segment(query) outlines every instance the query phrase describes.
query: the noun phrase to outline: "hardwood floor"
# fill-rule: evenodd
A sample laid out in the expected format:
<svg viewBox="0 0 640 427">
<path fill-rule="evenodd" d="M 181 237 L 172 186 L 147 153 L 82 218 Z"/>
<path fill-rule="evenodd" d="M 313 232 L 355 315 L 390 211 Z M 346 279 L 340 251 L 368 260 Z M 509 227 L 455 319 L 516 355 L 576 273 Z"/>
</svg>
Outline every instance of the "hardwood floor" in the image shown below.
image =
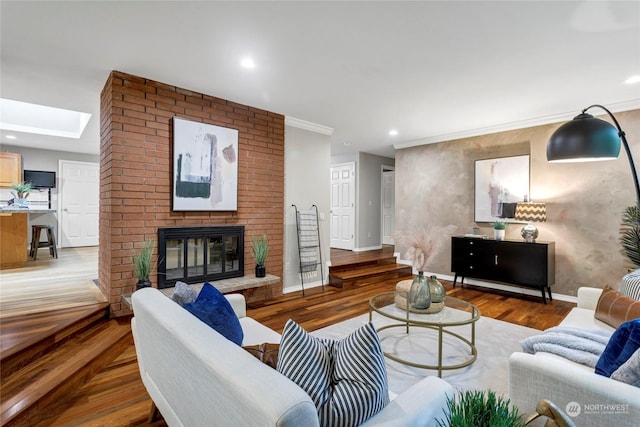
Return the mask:
<svg viewBox="0 0 640 427">
<path fill-rule="evenodd" d="M 58 258 L 52 258 L 49 254 L 47 248 L 41 248 L 36 261 L 29 260 L 23 267 L 14 269 L 0 270 L 0 318 L 5 318 L 32 313 L 65 309 L 106 302 L 106 299 L 94 282 L 98 277 L 98 247 L 82 247 L 80 248 L 66 248 L 58 250 Z"/>
<path fill-rule="evenodd" d="M 146 392 L 139 376 L 134 346 L 130 345 L 112 362 L 66 401 L 60 402 L 66 409 L 52 418 L 48 418 L 37 425 L 44 426 L 122 426 L 147 425 L 146 420 L 152 403 Z M 270 300 L 254 303 L 248 310 L 248 315 L 281 333 L 286 321 L 291 317 L 309 331 L 324 327 L 368 312 L 368 299 L 377 293 L 394 289 L 397 279 L 377 281 L 371 280 L 365 285 L 347 289 L 338 289 L 330 286 L 307 289 L 304 298 L 299 291 Z M 540 298 L 509 294 L 504 292 L 484 290 L 469 287 L 452 289 L 451 283 L 443 280 L 448 294 L 469 301 L 479 308 L 482 315 L 542 330 L 558 324 L 575 304 L 559 301 L 542 304 Z M 332 250 L 331 256 L 332 262 L 348 262 L 348 260 L 334 261 L 334 257 L 371 257 L 373 253 L 336 252 Z M 121 319 L 120 323 L 126 323 L 127 319 Z M 154 426 L 164 425 L 161 421 Z"/>
</svg>

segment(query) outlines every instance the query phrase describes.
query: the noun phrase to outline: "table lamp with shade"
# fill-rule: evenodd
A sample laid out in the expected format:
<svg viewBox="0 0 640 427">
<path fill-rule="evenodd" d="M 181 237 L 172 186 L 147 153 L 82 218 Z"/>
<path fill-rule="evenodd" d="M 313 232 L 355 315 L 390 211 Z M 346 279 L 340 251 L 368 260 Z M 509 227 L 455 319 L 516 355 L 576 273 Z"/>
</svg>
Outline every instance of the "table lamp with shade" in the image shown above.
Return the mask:
<svg viewBox="0 0 640 427">
<path fill-rule="evenodd" d="M 538 230 L 533 224 L 533 222 L 546 222 L 546 203 L 541 203 L 526 202 L 522 203 L 516 203 L 515 220 L 520 221 L 527 221 L 528 223 L 521 231 L 521 235 L 527 243 L 535 243 L 535 241 L 538 236 Z"/>
</svg>

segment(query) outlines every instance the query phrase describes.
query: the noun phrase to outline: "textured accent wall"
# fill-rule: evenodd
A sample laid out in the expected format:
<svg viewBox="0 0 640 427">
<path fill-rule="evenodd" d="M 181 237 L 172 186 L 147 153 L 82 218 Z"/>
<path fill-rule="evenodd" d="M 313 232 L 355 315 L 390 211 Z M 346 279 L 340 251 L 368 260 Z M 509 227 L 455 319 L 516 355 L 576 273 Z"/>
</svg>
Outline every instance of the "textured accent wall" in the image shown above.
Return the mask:
<svg viewBox="0 0 640 427">
<path fill-rule="evenodd" d="M 278 114 L 117 71 L 112 71 L 101 93 L 100 213 L 99 286 L 110 301 L 112 317 L 131 313 L 122 302 L 122 295 L 133 292 L 136 283 L 131 262 L 131 258 L 147 240 L 157 241 L 157 227 L 221 225 L 245 225 L 245 274 L 252 274 L 255 264 L 250 253 L 251 236 L 267 233 L 270 251 L 266 262 L 267 272 L 282 277 L 283 270 L 284 138 L 284 116 Z M 190 120 L 237 129 L 239 133 L 238 212 L 171 212 L 172 188 L 172 134 L 171 123 L 174 116 Z M 279 283 L 259 291 L 261 297 L 276 295 L 283 291 Z M 155 264 L 150 278 L 156 287 L 157 275 Z"/>
<path fill-rule="evenodd" d="M 458 227 L 456 235 L 471 232 L 474 223 L 474 160 L 524 154 L 530 154 L 530 193 L 532 201 L 547 202 L 547 223 L 536 224 L 540 232 L 539 240 L 556 241 L 556 280 L 552 292 L 568 295 L 576 295 L 578 286 L 604 287 L 607 283 L 616 287 L 629 266 L 618 242 L 621 214 L 625 207 L 635 203 L 635 192 L 627 157 L 622 148 L 618 160 L 604 162 L 551 164 L 546 161 L 546 145 L 550 136 L 562 123 L 558 123 L 403 149 L 396 152 L 396 227 L 398 231 L 453 224 Z M 629 141 L 635 161 L 640 161 L 640 109 L 615 114 Z M 429 271 L 450 276 L 450 240 L 435 258 Z M 510 224 L 507 228 L 507 239 L 522 240 L 520 234 L 521 224 Z M 479 223 L 483 234 L 493 235 L 489 223 Z M 403 254 L 406 248 L 400 247 L 396 249 Z"/>
</svg>

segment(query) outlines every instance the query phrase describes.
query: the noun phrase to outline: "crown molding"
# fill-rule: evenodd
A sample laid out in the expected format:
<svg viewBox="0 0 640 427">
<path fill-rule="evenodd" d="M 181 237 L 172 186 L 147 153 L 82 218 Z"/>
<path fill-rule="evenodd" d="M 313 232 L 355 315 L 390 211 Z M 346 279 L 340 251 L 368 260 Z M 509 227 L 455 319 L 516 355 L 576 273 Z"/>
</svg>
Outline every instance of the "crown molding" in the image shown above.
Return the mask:
<svg viewBox="0 0 640 427">
<path fill-rule="evenodd" d="M 289 116 L 285 116 L 285 125 L 302 129 L 330 136 L 334 133 L 334 129 L 330 127 L 321 125 L 307 121 L 299 119 L 294 118 Z"/>
<path fill-rule="evenodd" d="M 501 132 L 538 126 L 567 121 L 572 119 L 583 110 L 581 109 L 570 112 L 502 124 L 480 128 L 473 129 L 452 133 L 423 138 L 405 142 L 394 144 L 395 150 L 400 149 L 460 139 Z M 610 104 L 606 106 L 612 113 L 640 109 L 640 99 L 628 101 L 614 104 Z M 596 110 L 589 112 L 595 115 L 605 114 L 604 112 L 600 113 Z M 583 108 L 590 106 L 586 105 Z"/>
</svg>

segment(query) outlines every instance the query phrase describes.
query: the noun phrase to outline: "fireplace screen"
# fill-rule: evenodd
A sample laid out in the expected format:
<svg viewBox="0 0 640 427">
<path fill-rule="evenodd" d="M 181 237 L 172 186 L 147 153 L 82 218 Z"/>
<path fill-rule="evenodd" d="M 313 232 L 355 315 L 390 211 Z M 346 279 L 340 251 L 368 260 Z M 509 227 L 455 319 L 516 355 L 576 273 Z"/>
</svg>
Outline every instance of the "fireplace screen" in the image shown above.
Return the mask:
<svg viewBox="0 0 640 427">
<path fill-rule="evenodd" d="M 188 283 L 197 283 L 235 277 L 242 277 L 244 273 L 244 226 L 218 226 L 211 227 L 159 228 L 158 233 L 158 249 L 159 253 L 158 274 L 158 280 L 159 288 L 173 287 L 178 280 Z"/>
</svg>

